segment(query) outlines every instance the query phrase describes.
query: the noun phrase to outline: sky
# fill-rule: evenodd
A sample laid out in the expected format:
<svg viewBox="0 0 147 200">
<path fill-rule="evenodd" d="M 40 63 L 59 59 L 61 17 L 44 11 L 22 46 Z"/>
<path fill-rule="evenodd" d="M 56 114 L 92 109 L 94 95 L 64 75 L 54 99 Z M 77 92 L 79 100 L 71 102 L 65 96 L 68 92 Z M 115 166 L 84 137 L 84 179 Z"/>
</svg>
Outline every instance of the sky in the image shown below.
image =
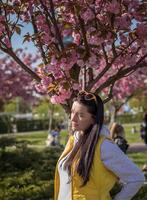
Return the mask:
<svg viewBox="0 0 147 200">
<path fill-rule="evenodd" d="M 22 29 L 21 35 L 19 35 L 15 33 L 13 36 L 12 41 L 12 46 L 14 47 L 14 51 L 15 50 L 19 48 L 22 48 L 26 51 L 33 54 L 37 53 L 37 49 L 34 45 L 33 42 L 27 42 L 23 43 L 23 37 L 27 32 L 32 33 L 33 33 L 32 25 L 30 24 L 25 24 L 25 25 Z"/>
<path fill-rule="evenodd" d="M 12 36 L 12 46 L 14 51 L 19 48 L 23 49 L 26 53 L 30 53 L 34 55 L 37 54 L 37 49 L 33 43 L 34 42 L 27 42 L 27 40 L 24 44 L 23 41 L 24 38 L 23 37 L 28 31 L 31 35 L 33 32 L 32 25 L 30 24 L 24 24 L 24 27 L 20 30 L 22 30 L 21 33 L 21 35 L 20 35 L 16 33 Z M 39 60 L 31 66 L 35 67 L 42 62 L 40 61 L 42 60 Z M 1 59 L 4 55 L 5 57 L 5 53 L 0 50 L 0 57 Z"/>
</svg>

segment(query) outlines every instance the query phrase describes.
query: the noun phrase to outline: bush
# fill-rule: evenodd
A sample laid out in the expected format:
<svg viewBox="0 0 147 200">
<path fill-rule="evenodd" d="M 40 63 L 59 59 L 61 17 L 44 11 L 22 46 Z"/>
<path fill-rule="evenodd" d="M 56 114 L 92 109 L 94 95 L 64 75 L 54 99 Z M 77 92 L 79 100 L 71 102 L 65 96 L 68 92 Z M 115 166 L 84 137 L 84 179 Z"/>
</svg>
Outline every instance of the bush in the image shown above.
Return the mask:
<svg viewBox="0 0 147 200">
<path fill-rule="evenodd" d="M 146 200 L 147 198 L 147 185 L 143 185 L 139 191 L 137 193 L 132 199 L 133 200 Z M 113 187 L 113 188 L 110 193 L 112 198 L 114 198 L 115 195 L 119 192 L 120 192 L 121 188 L 122 188 L 121 185 L 117 184 Z"/>
<path fill-rule="evenodd" d="M 143 114 L 141 113 L 139 113 L 135 115 L 130 114 L 126 113 L 127 114 L 119 115 L 117 117 L 117 122 L 121 124 L 128 123 L 140 123 L 142 120 Z"/>
<path fill-rule="evenodd" d="M 0 199 L 5 200 L 17 200 L 15 199 L 24 200 L 44 200 L 53 199 L 53 191 L 54 183 L 53 183 L 55 167 L 57 161 L 60 154 L 63 149 L 57 147 L 51 148 L 46 148 L 41 151 L 36 151 L 27 147 L 27 146 L 21 148 L 16 146 L 16 149 L 13 149 L 13 151 L 6 151 L 3 157 L 0 158 Z"/>
<path fill-rule="evenodd" d="M 144 185 L 135 196 L 132 200 L 146 200 L 147 198 L 147 185 Z"/>
<path fill-rule="evenodd" d="M 25 146 L 17 146 L 10 151 L 5 151 L 3 157 L 0 158 L 0 199 L 3 200 L 53 200 L 54 186 L 54 180 L 53 182 L 54 177 L 55 167 L 59 156 L 63 150 L 63 148 L 55 147 L 50 148 L 46 148 L 40 151 L 28 148 L 26 144 Z M 147 185 L 144 185 L 132 200 L 147 200 Z M 113 188 L 111 195 L 113 196 L 121 189 L 118 185 Z"/>
<path fill-rule="evenodd" d="M 13 127 L 15 124 L 16 126 L 16 131 L 19 132 L 24 132 L 43 130 L 47 130 L 49 125 L 49 119 L 30 119 L 32 120 L 24 119 L 15 119 L 13 118 L 14 121 L 13 122 L 10 120 L 12 117 L 13 116 L 9 116 L 5 115 L 7 116 L 1 116 L 0 119 L 0 134 L 5 133 L 14 132 Z M 53 123 L 52 126 L 56 126 L 54 125 L 57 124 L 57 122 L 54 118 L 52 122 Z"/>
<path fill-rule="evenodd" d="M 41 120 L 37 119 L 39 120 L 34 119 L 30 120 L 24 119 L 17 119 L 16 121 L 17 131 L 20 132 L 34 131 L 37 130 L 47 130 L 48 128 L 48 119 L 44 120 Z"/>
<path fill-rule="evenodd" d="M 10 115 L 2 115 L 4 116 L 0 116 L 0 135 L 2 133 L 6 133 L 10 132 L 11 127 L 11 123 L 10 125 L 11 121 L 10 123 L 11 119 L 10 121 L 11 117 Z"/>
</svg>

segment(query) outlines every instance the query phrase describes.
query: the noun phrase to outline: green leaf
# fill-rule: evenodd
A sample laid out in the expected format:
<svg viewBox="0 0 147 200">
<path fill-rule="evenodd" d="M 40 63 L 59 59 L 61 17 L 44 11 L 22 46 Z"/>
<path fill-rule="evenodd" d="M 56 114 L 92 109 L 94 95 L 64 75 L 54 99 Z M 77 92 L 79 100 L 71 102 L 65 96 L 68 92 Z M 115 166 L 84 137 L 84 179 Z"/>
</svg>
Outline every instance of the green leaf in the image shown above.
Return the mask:
<svg viewBox="0 0 147 200">
<path fill-rule="evenodd" d="M 16 32 L 19 36 L 21 33 L 21 28 L 18 26 L 16 26 L 15 29 Z"/>
</svg>

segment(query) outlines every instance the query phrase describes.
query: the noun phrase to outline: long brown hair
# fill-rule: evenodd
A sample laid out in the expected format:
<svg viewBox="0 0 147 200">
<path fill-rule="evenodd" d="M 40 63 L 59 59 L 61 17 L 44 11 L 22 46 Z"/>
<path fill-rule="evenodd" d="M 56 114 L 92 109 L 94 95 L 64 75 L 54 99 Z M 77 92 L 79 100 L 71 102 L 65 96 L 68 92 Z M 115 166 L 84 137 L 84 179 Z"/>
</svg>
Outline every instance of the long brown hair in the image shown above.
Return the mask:
<svg viewBox="0 0 147 200">
<path fill-rule="evenodd" d="M 96 103 L 94 99 L 88 100 L 90 99 L 87 100 L 84 95 L 77 95 L 79 96 L 73 100 L 76 101 L 81 104 L 87 107 L 89 113 L 91 113 L 95 120 L 95 124 L 90 126 L 84 133 L 85 134 L 80 135 L 78 142 L 75 145 L 70 155 L 67 159 L 64 164 L 64 168 L 68 170 L 68 173 L 70 177 L 72 176 L 71 171 L 71 167 L 73 162 L 77 155 L 79 158 L 79 162 L 78 162 L 76 170 L 80 177 L 81 176 L 83 180 L 83 182 L 82 186 L 87 185 L 85 184 L 89 181 L 90 171 L 94 157 L 95 149 L 100 133 L 103 124 L 104 118 L 104 108 L 103 103 L 101 99 L 98 95 L 94 94 L 96 98 Z"/>
</svg>

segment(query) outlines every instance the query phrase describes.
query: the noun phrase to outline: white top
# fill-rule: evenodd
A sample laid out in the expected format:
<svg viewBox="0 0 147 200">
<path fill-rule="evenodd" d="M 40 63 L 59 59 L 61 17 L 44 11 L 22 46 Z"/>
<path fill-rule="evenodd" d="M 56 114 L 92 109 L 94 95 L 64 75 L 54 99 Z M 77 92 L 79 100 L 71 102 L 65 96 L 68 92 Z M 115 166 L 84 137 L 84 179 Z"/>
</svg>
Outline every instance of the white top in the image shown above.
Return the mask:
<svg viewBox="0 0 147 200">
<path fill-rule="evenodd" d="M 131 200 L 131 199 L 137 192 L 143 184 L 145 180 L 145 178 L 143 174 L 139 168 L 130 160 L 128 158 L 120 149 L 118 146 L 111 141 L 106 139 L 102 144 L 101 147 L 101 159 L 104 165 L 115 174 L 119 177 L 121 183 L 122 183 L 123 187 L 119 193 L 115 196 L 114 200 Z M 58 200 L 71 200 L 71 182 L 68 182 L 69 180 L 67 172 L 62 168 L 64 167 L 60 167 L 61 162 L 65 163 L 64 162 L 69 155 L 69 153 L 67 156 L 63 158 L 65 160 L 60 160 L 58 167 L 59 174 L 60 180 L 60 186 L 59 191 Z M 101 131 L 101 135 L 109 136 L 109 130 L 105 127 L 107 126 L 103 126 Z M 78 140 L 78 135 L 77 133 L 74 135 L 75 139 L 75 144 Z"/>
<path fill-rule="evenodd" d="M 59 185 L 61 186 L 60 187 L 58 196 L 58 200 L 71 200 L 71 191 L 69 179 L 67 171 L 63 169 L 64 163 L 67 158 L 68 157 L 70 153 L 65 156 L 67 157 L 65 157 L 59 161 L 58 166 L 59 175 L 60 179 L 60 183 L 63 183 Z M 61 164 L 62 162 L 62 166 Z"/>
</svg>

